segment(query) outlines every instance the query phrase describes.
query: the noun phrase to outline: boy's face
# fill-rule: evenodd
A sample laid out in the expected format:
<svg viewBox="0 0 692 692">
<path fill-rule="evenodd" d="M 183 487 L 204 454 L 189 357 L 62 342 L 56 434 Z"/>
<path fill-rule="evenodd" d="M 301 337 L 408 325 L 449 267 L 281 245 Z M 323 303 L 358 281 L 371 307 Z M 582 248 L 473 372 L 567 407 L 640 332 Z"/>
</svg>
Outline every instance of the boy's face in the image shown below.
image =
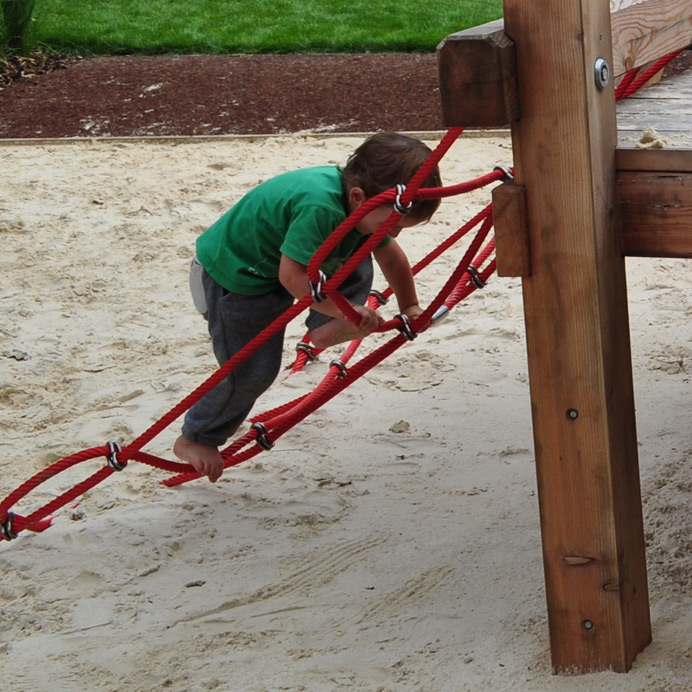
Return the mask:
<svg viewBox="0 0 692 692">
<path fill-rule="evenodd" d="M 393 210 L 393 205 L 389 204 L 377 208 L 368 214 L 359 222 L 355 228 L 358 232 L 364 235 L 369 235 L 375 232 L 386 220 L 391 214 Z M 417 219 L 403 216 L 397 221 L 396 225 L 389 230 L 388 235 L 393 238 L 397 237 L 403 228 L 410 228 L 421 222 Z M 349 200 L 352 212 L 357 208 L 367 199 L 360 188 L 352 188 L 349 194 Z"/>
<path fill-rule="evenodd" d="M 385 205 L 374 210 L 365 216 L 356 226 L 356 230 L 364 235 L 369 235 L 375 232 L 386 220 L 391 214 L 393 210 L 393 205 Z M 409 228 L 417 225 L 418 221 L 403 215 L 392 228 L 388 231 L 388 235 L 393 238 L 397 237 L 403 228 Z"/>
</svg>

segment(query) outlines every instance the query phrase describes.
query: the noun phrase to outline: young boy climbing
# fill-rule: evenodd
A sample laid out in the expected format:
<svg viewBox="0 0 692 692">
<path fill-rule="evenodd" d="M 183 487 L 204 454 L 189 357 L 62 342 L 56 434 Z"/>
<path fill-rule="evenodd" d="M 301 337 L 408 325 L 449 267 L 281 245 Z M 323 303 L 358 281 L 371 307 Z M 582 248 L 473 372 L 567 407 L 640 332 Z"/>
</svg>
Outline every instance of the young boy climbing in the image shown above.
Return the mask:
<svg viewBox="0 0 692 692">
<path fill-rule="evenodd" d="M 345 167 L 323 166 L 289 172 L 270 179 L 252 190 L 198 238 L 191 274 L 191 286 L 196 306 L 207 319 L 215 356 L 222 365 L 287 309 L 311 291 L 306 271 L 309 261 L 331 232 L 351 213 L 373 196 L 409 181 L 431 152 L 422 141 L 396 133 L 384 132 L 369 137 L 348 159 Z M 214 482 L 223 474 L 223 460 L 219 449 L 244 421 L 258 397 L 271 386 L 280 369 L 284 335 L 283 329 L 191 408 L 186 415 L 180 436 L 174 444 L 174 454 Z M 312 343 L 320 349 L 369 335 L 383 322 L 381 316 L 365 305 L 373 279 L 372 257 L 368 257 L 338 288 L 361 318 L 356 326 L 328 299 L 312 305 L 306 323 Z M 421 313 L 409 261 L 395 239 L 401 230 L 429 220 L 439 205 L 439 200 L 418 200 L 372 253 L 396 298 L 400 312 L 415 320 Z M 356 250 L 392 213 L 392 204 L 373 209 L 346 235 L 320 267 L 331 278 Z M 422 187 L 436 187 L 442 185 L 436 168 Z"/>
</svg>

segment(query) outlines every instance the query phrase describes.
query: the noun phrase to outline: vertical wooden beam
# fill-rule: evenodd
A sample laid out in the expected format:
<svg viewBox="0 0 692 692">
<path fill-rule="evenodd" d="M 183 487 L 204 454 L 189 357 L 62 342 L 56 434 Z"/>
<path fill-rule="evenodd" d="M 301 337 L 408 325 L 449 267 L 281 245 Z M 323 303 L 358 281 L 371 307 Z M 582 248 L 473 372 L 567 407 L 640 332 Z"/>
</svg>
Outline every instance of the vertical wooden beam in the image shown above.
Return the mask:
<svg viewBox="0 0 692 692">
<path fill-rule="evenodd" d="M 520 121 L 512 125 L 516 182 L 526 186 L 532 274 L 523 281 L 540 510 L 552 656 L 555 672 L 626 671 L 651 638 L 638 463 L 624 261 L 620 251 L 615 182 L 616 119 L 612 80 L 603 90 L 597 87 L 594 68 L 599 58 L 613 66 L 609 4 L 603 0 L 562 0 L 548 3 L 531 0 L 504 0 L 505 30 L 516 46 Z"/>
</svg>

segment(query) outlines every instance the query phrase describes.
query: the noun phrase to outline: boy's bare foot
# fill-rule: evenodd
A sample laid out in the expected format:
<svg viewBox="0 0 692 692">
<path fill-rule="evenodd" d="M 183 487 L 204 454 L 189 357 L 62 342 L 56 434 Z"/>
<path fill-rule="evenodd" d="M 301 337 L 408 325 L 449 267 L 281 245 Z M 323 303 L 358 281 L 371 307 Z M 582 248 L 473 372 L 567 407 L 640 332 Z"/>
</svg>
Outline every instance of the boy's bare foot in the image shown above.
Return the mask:
<svg viewBox="0 0 692 692">
<path fill-rule="evenodd" d="M 216 482 L 222 474 L 224 467 L 224 461 L 217 447 L 204 445 L 192 442 L 181 435 L 176 441 L 173 448 L 175 455 L 182 460 L 190 464 L 199 473 L 207 476 L 212 483 Z"/>
</svg>

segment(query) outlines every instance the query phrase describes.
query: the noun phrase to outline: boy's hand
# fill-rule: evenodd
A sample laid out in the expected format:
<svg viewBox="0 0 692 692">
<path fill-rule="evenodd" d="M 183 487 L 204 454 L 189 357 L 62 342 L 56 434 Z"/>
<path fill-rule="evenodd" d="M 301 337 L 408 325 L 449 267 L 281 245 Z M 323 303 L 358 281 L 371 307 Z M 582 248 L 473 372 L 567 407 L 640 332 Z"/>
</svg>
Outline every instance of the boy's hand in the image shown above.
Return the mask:
<svg viewBox="0 0 692 692">
<path fill-rule="evenodd" d="M 406 308 L 403 312 L 409 319 L 413 323 L 424 311 L 419 305 L 415 304 Z M 419 327 L 418 328 L 417 333 L 421 333 L 427 330 L 432 324 L 432 320 L 430 320 Z"/>
<path fill-rule="evenodd" d="M 368 335 L 376 330 L 385 320 L 374 310 L 366 306 L 357 305 L 353 305 L 354 310 L 361 315 L 361 319 L 357 326 L 360 330 L 364 331 L 364 335 Z"/>
</svg>

